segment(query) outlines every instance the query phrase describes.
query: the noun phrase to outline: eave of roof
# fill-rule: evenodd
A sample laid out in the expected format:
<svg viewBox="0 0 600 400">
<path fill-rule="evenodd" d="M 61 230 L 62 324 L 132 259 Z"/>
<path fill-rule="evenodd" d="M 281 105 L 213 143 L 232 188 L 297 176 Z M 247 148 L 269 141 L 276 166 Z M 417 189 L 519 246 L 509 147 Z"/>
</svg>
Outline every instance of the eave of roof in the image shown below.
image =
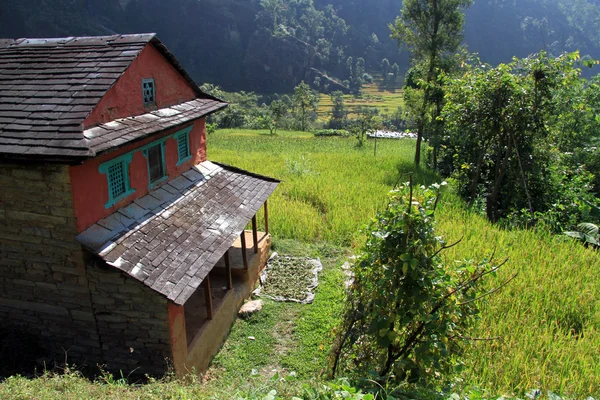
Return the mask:
<svg viewBox="0 0 600 400">
<path fill-rule="evenodd" d="M 19 159 L 37 161 L 78 163 L 95 156 L 95 152 L 83 133 L 83 122 L 104 95 L 114 85 L 149 42 L 179 71 L 199 98 L 224 103 L 210 95 L 203 93 L 154 33 L 131 35 L 119 35 L 95 37 L 74 37 L 50 39 L 0 39 L 0 159 Z"/>
<path fill-rule="evenodd" d="M 88 142 L 89 147 L 96 156 L 111 150 L 160 132 L 178 127 L 215 112 L 227 106 L 227 104 L 211 99 L 196 99 L 184 103 L 150 112 L 146 114 L 119 119 L 85 130 L 84 135 Z"/>
<path fill-rule="evenodd" d="M 187 172 L 93 225 L 78 236 L 76 240 L 111 266 L 127 274 L 178 305 L 183 305 L 197 289 L 208 274 L 279 184 L 277 180 L 220 164 L 215 164 L 207 161 L 194 167 Z"/>
</svg>

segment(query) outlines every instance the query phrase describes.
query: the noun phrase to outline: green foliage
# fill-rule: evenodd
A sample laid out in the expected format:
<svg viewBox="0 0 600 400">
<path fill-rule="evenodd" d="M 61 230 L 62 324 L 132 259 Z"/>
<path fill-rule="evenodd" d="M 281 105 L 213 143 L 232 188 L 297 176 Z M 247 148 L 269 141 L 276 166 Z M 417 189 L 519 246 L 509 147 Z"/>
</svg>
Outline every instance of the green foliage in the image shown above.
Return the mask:
<svg viewBox="0 0 600 400">
<path fill-rule="evenodd" d="M 350 136 L 350 132 L 348 130 L 342 129 L 320 129 L 322 130 L 317 130 L 314 132 L 314 136 L 317 137 L 331 137 L 335 136 L 344 137 Z"/>
<path fill-rule="evenodd" d="M 386 58 L 384 58 L 381 63 L 381 71 L 384 81 L 387 80 L 388 75 L 390 71 L 390 63 L 388 59 Z"/>
<path fill-rule="evenodd" d="M 579 59 L 578 53 L 566 54 L 555 59 L 543 54 L 526 59 L 515 59 L 511 64 L 502 64 L 494 68 L 480 64 L 466 71 L 462 77 L 447 78 L 445 105 L 443 115 L 446 126 L 445 148 L 441 170 L 444 175 L 453 174 L 457 179 L 460 194 L 472 203 L 481 193 L 486 193 L 486 214 L 492 222 L 506 217 L 529 224 L 542 220 L 556 232 L 588 219 L 590 209 L 586 202 L 598 203 L 592 193 L 593 177 L 582 162 L 590 158 L 580 150 L 600 128 L 595 104 L 586 105 L 585 98 L 595 98 L 598 89 L 595 84 L 586 85 L 580 77 L 581 71 L 574 65 Z"/>
<path fill-rule="evenodd" d="M 300 79 L 312 83 L 311 67 L 340 80 L 346 79 L 345 63 L 348 56 L 365 58 L 366 71 L 381 71 L 381 59 L 387 58 L 391 65 L 398 63 L 403 71 L 409 66 L 408 56 L 399 55 L 387 28 L 391 15 L 401 8 L 402 0 L 280 0 L 276 1 L 240 0 L 172 0 L 168 2 L 156 0 L 88 0 L 84 1 L 62 0 L 5 0 L 0 15 L 0 37 L 4 38 L 97 35 L 132 32 L 156 32 L 197 83 L 211 82 L 220 85 L 229 91 L 290 92 Z M 583 54 L 597 54 L 600 47 L 600 7 L 592 0 L 524 0 L 514 1 L 480 0 L 467 13 L 466 39 L 470 49 L 492 64 L 509 61 L 513 55 L 522 56 L 545 49 L 553 54 L 580 49 Z"/>
<path fill-rule="evenodd" d="M 420 166 L 421 146 L 429 109 L 435 106 L 432 120 L 436 121 L 441 111 L 440 96 L 435 96 L 438 91 L 435 86 L 439 71 L 447 70 L 446 62 L 459 47 L 462 40 L 461 34 L 464 22 L 464 15 L 462 10 L 471 4 L 471 0 L 404 0 L 402 7 L 401 15 L 397 17 L 394 24 L 390 24 L 391 36 L 398 41 L 400 46 L 406 46 L 411 50 L 414 63 L 423 65 L 426 71 L 423 82 L 419 86 L 423 91 L 423 100 L 418 109 L 418 115 L 414 117 L 417 123 L 417 143 L 415 151 L 415 165 Z M 435 146 L 434 151 L 438 151 Z"/>
<path fill-rule="evenodd" d="M 219 128 L 237 128 L 252 125 L 256 125 L 257 111 L 257 105 L 259 96 L 254 93 L 248 93 L 243 91 L 237 92 L 227 92 L 218 86 L 210 84 L 205 84 L 200 87 L 204 92 L 229 103 L 228 107 L 218 113 L 211 114 L 208 119 L 208 123 L 214 124 Z"/>
<path fill-rule="evenodd" d="M 565 235 L 572 237 L 581 241 L 585 244 L 600 247 L 600 241 L 599 228 L 597 225 L 589 223 L 582 223 L 577 226 L 577 231 L 572 231 L 564 232 Z"/>
<path fill-rule="evenodd" d="M 246 119 L 246 126 L 255 129 L 268 129 L 271 135 L 275 135 L 285 119 L 288 113 L 288 107 L 285 101 L 281 100 L 273 100 L 268 107 L 265 103 L 260 107 L 251 109 L 247 118 Z"/>
<path fill-rule="evenodd" d="M 350 132 L 357 138 L 357 147 L 362 147 L 365 145 L 367 138 L 367 134 L 372 133 L 381 128 L 382 124 L 382 120 L 379 116 L 379 110 L 365 107 L 359 107 L 357 110 L 357 117 L 350 125 Z"/>
<path fill-rule="evenodd" d="M 310 122 L 316 120 L 316 113 L 319 101 L 319 96 L 310 88 L 308 84 L 302 82 L 294 88 L 293 103 L 293 107 L 299 130 L 304 131 L 308 130 Z"/>
<path fill-rule="evenodd" d="M 356 376 L 367 376 L 372 373 L 389 384 L 417 384 L 422 387 L 438 387 L 451 381 L 461 363 L 464 347 L 461 342 L 468 339 L 479 310 L 478 302 L 489 293 L 482 294 L 480 279 L 495 272 L 500 266 L 492 267 L 485 261 L 479 264 L 469 260 L 444 265 L 440 254 L 446 247 L 445 242 L 436 234 L 434 216 L 439 199 L 440 185 L 433 185 L 429 188 L 413 186 L 411 182 L 390 193 L 388 206 L 379 213 L 367 229 L 368 236 L 365 248 L 353 268 L 355 277 L 346 301 L 346 309 L 333 352 L 332 370 L 335 375 L 339 362 L 343 371 Z"/>
<path fill-rule="evenodd" d="M 289 108 L 285 100 L 273 100 L 269 107 L 270 113 L 273 121 L 274 127 L 271 131 L 272 134 L 276 134 L 277 130 L 280 126 L 282 122 L 287 115 L 289 110 Z"/>
<path fill-rule="evenodd" d="M 347 116 L 348 114 L 348 110 L 345 104 L 343 96 L 343 92 L 339 91 L 334 91 L 330 95 L 333 106 L 331 112 L 331 117 L 328 123 L 329 128 L 335 129 L 339 129 L 343 127 L 346 123 Z"/>
<path fill-rule="evenodd" d="M 210 135 L 214 133 L 218 127 L 217 128 L 217 124 L 213 123 L 207 123 L 206 125 L 206 129 L 207 135 Z"/>
</svg>

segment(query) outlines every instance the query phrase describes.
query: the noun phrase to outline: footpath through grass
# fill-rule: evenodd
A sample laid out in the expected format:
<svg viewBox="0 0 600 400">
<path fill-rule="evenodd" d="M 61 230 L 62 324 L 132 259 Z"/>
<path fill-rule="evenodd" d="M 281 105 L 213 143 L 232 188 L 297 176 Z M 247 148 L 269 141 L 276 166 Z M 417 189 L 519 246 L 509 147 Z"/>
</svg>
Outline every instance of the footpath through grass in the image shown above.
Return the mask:
<svg viewBox="0 0 600 400">
<path fill-rule="evenodd" d="M 319 386 L 333 337 L 332 328 L 337 324 L 342 303 L 344 277 L 339 266 L 365 242 L 358 230 L 385 204 L 387 193 L 398 180 L 406 181 L 412 170 L 413 141 L 379 140 L 377 157 L 373 156 L 372 141 L 364 149 L 356 149 L 354 139 L 316 138 L 307 133 L 287 132 L 272 136 L 253 131 L 216 131 L 208 140 L 208 158 L 281 179 L 282 183 L 270 201 L 270 229 L 274 236 L 274 250 L 293 255 L 320 257 L 324 265 L 314 304 L 304 305 L 266 301 L 263 310 L 246 320 L 237 320 L 227 342 L 212 364 L 204 382 L 167 379 L 141 386 L 132 386 L 111 378 L 92 383 L 71 374 L 60 377 L 49 376 L 32 380 L 15 377 L 0 384 L 0 398 L 74 398 L 182 398 L 261 398 L 273 388 L 284 398 L 302 394 L 302 385 Z M 474 336 L 500 339 L 473 342 L 465 355 L 468 365 L 462 375 L 466 385 L 482 387 L 497 397 L 503 394 L 522 394 L 537 387 L 577 398 L 600 395 L 600 303 L 598 299 L 600 254 L 564 238 L 533 231 L 505 231 L 491 225 L 483 218 L 470 212 L 450 193 L 446 193 L 437 216 L 439 232 L 450 242 L 463 238 L 461 243 L 445 253 L 446 259 L 483 258 L 495 251 L 496 259 L 511 258 L 503 270 L 489 282 L 491 288 L 517 271 L 520 275 L 508 286 L 489 298 Z M 422 172 L 415 175 L 420 183 L 434 181 L 435 175 Z"/>
</svg>

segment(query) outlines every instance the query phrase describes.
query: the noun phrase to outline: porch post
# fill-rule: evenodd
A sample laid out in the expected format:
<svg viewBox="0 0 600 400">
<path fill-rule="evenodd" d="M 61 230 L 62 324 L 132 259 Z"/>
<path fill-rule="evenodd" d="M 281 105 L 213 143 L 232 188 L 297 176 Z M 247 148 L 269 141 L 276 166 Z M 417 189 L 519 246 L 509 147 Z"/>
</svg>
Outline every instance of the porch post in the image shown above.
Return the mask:
<svg viewBox="0 0 600 400">
<path fill-rule="evenodd" d="M 213 308 L 211 292 L 210 279 L 209 275 L 207 275 L 204 280 L 203 282 L 205 295 L 205 299 L 207 310 L 207 319 L 212 320 L 214 315 L 213 314 Z"/>
<path fill-rule="evenodd" d="M 255 214 L 252 219 L 252 229 L 253 237 L 254 253 L 258 253 L 258 245 L 257 226 L 257 219 Z"/>
<path fill-rule="evenodd" d="M 224 255 L 224 259 L 226 268 L 227 280 L 227 289 L 230 290 L 233 288 L 232 281 L 231 267 L 230 263 L 229 250 L 227 250 Z"/>
<path fill-rule="evenodd" d="M 246 270 L 248 270 L 248 262 L 246 244 L 245 231 L 242 231 L 240 238 L 241 238 L 242 255 L 244 268 Z"/>
<path fill-rule="evenodd" d="M 264 207 L 265 226 L 265 232 L 268 236 L 269 232 L 268 213 L 268 202 L 269 201 L 265 200 Z"/>
</svg>

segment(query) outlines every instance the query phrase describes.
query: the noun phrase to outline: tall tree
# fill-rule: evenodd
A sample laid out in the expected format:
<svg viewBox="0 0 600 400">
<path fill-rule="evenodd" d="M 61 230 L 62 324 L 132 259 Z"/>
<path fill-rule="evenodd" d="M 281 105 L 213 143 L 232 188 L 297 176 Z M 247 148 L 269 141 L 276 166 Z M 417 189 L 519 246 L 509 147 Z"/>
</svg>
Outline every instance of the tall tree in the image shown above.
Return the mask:
<svg viewBox="0 0 600 400">
<path fill-rule="evenodd" d="M 295 114 L 301 131 L 305 131 L 309 122 L 316 112 L 319 100 L 319 96 L 311 89 L 309 85 L 302 81 L 294 90 L 293 103 Z"/>
<path fill-rule="evenodd" d="M 437 74 L 443 60 L 457 50 L 462 40 L 462 31 L 464 23 L 463 9 L 471 5 L 471 0 L 404 0 L 401 15 L 396 18 L 395 23 L 390 25 L 391 36 L 397 40 L 400 45 L 404 45 L 411 50 L 413 59 L 416 63 L 424 63 L 427 71 L 422 84 L 424 92 L 423 104 L 420 109 L 423 114 L 418 118 L 416 151 L 414 161 L 416 165 L 420 166 L 421 147 L 426 120 L 425 115 L 432 101 L 432 89 L 437 79 Z"/>
<path fill-rule="evenodd" d="M 345 124 L 347 119 L 348 110 L 345 104 L 343 96 L 343 92 L 339 91 L 334 91 L 330 96 L 333 106 L 332 110 L 331 117 L 328 124 L 330 128 L 334 129 L 338 129 L 342 128 Z"/>
</svg>

